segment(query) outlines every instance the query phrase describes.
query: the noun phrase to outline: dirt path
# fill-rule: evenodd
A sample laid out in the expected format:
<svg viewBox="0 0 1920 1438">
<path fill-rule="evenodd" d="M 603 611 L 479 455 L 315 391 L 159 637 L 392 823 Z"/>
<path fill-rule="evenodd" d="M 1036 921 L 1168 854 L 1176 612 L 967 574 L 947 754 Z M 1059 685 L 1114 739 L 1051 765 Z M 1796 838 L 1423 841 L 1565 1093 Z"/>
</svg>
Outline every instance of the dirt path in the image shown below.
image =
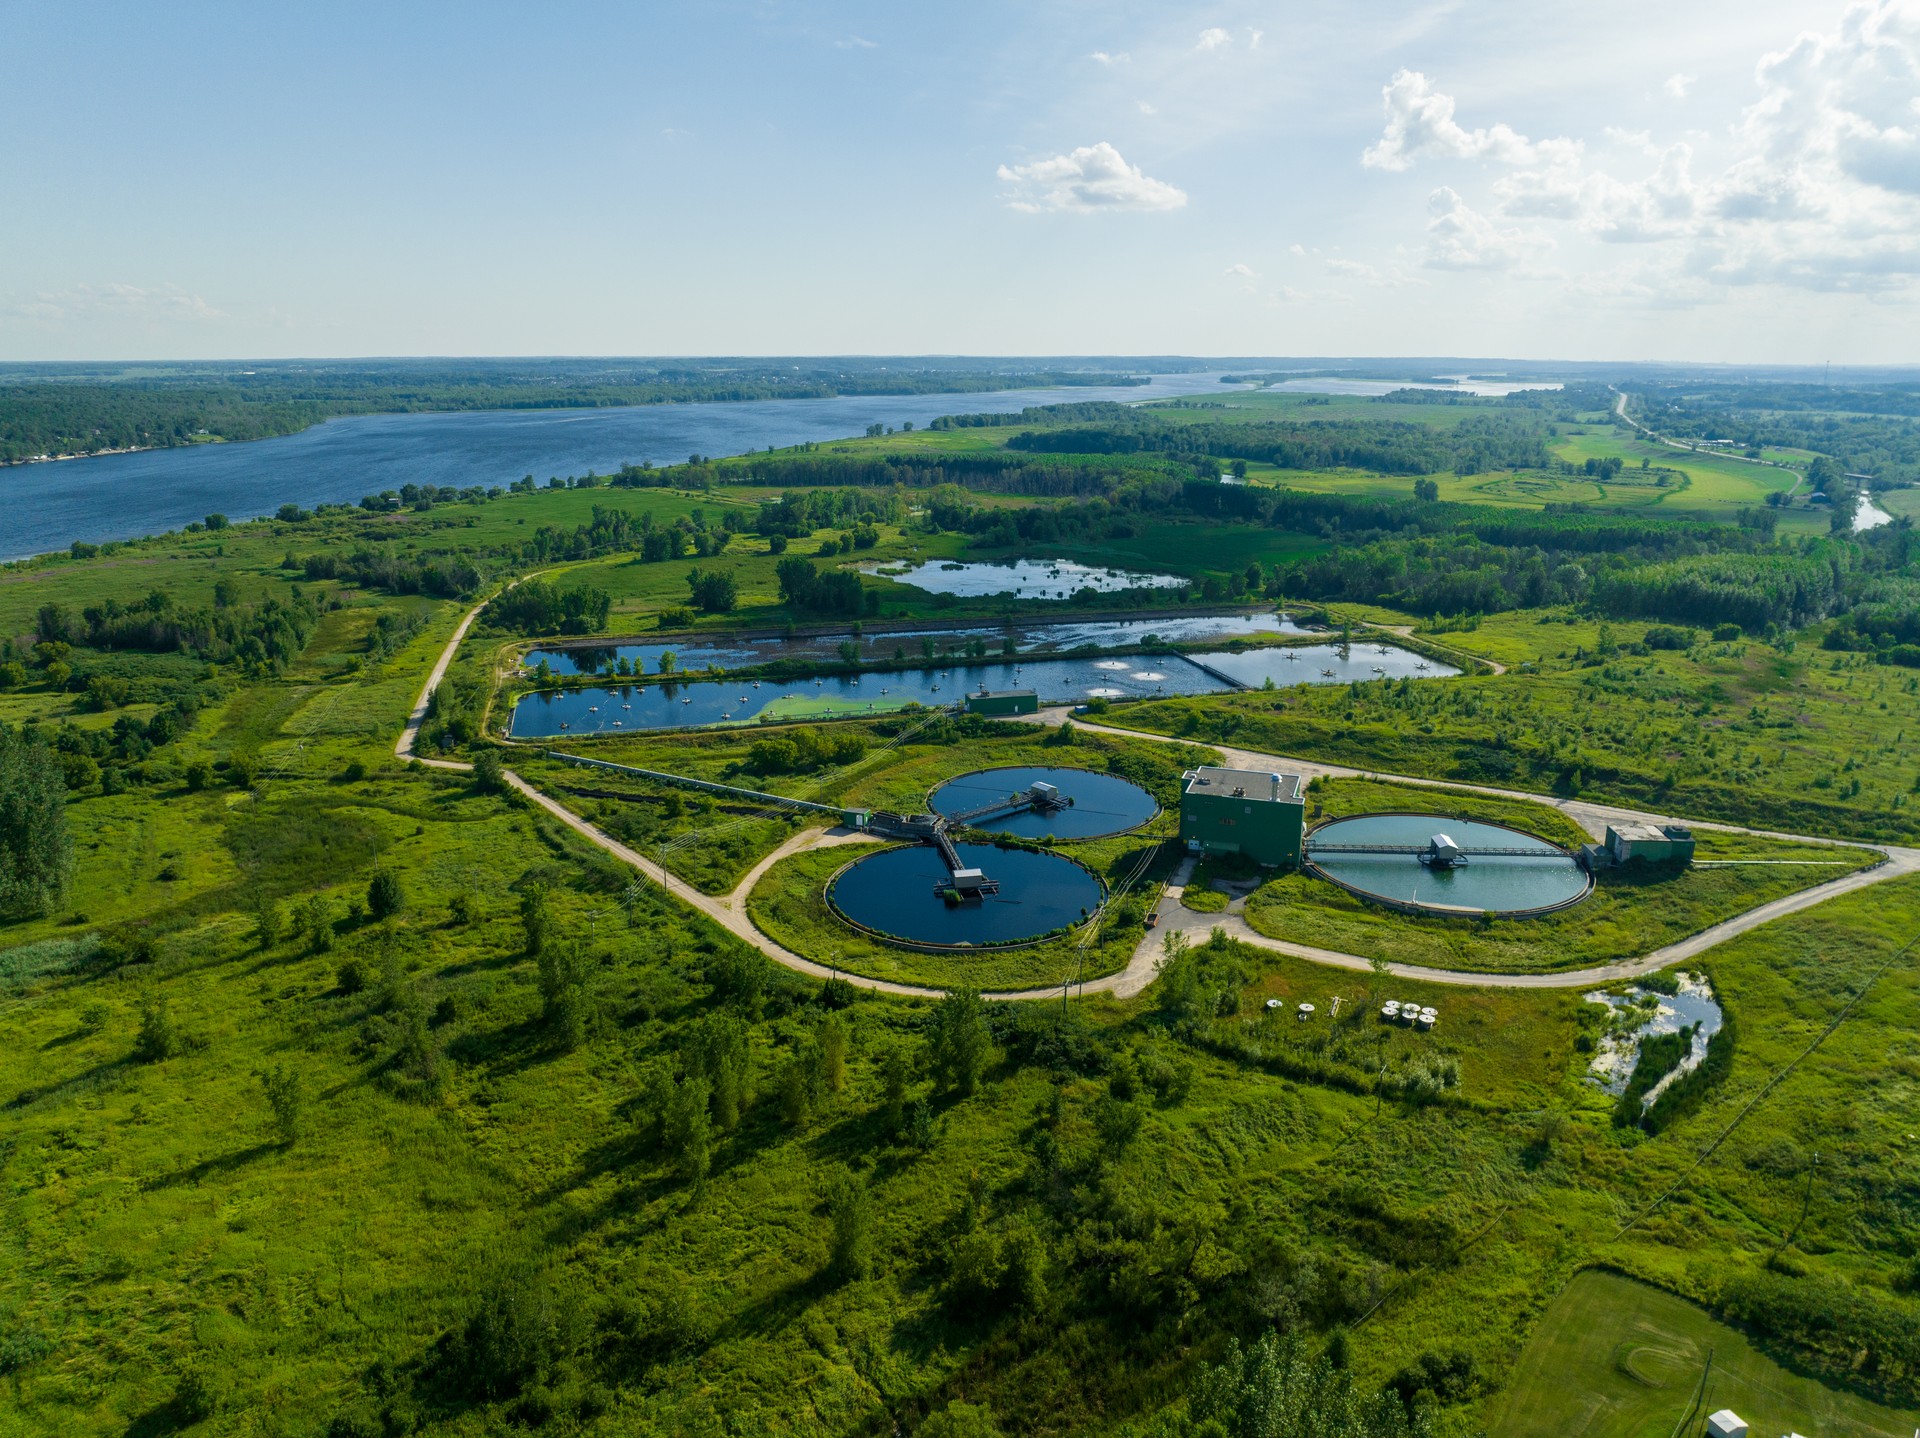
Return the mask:
<svg viewBox="0 0 1920 1438">
<path fill-rule="evenodd" d="M 1593 986 L 1652 973 L 1764 924 L 1846 893 L 1920 870 L 1920 850 L 1819 839 L 1729 825 L 1694 822 L 1693 828 L 1840 847 L 1874 849 L 1885 856 L 1880 864 L 1767 903 L 1636 959 L 1585 969 L 1545 974 L 1506 975 L 1389 964 L 1388 971 L 1398 977 L 1465 986 L 1545 989 Z M 789 951 L 754 926 L 747 914 L 747 897 L 762 877 L 780 860 L 817 847 L 870 841 L 867 835 L 842 829 L 804 828 L 755 864 L 727 896 L 710 896 L 605 833 L 511 771 L 505 771 L 507 784 L 560 822 L 782 966 L 822 980 L 835 976 L 858 988 L 904 997 L 941 997 L 942 989 L 879 980 L 831 969 Z M 1178 932 L 1199 943 L 1217 928 L 1238 941 L 1332 967 L 1365 972 L 1372 966 L 1365 957 L 1272 939 L 1255 932 L 1238 912 L 1196 914 L 1178 903 L 1194 864 L 1186 859 L 1169 884 L 1160 907 L 1164 926 L 1146 932 L 1122 971 L 1075 986 L 1078 993 L 1103 992 L 1130 998 L 1151 984 L 1169 936 Z M 1215 745 L 1228 764 L 1259 768 L 1279 765 L 1307 776 L 1363 778 L 1547 804 L 1562 811 L 1596 839 L 1610 822 L 1668 822 L 1671 816 L 1486 786 L 1387 774 Z M 396 756 L 443 770 L 468 771 L 470 763 L 416 756 L 414 745 L 430 699 L 483 605 L 465 615 L 434 665 L 395 747 Z M 1187 742 L 1168 736 L 1075 721 L 1086 732 L 1154 742 Z M 985 994 L 995 1001 L 1050 997 L 1057 988 Z M 1019 722 L 1059 725 L 1071 710 L 1058 706 Z"/>
</svg>

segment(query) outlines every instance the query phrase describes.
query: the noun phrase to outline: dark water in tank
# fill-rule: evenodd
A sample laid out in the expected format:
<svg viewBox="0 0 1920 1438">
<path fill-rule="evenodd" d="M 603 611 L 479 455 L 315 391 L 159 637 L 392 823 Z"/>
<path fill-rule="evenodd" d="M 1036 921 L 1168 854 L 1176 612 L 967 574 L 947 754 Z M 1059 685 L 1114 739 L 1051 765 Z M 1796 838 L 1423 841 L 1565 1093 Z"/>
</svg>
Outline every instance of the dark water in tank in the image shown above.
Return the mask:
<svg viewBox="0 0 1920 1438">
<path fill-rule="evenodd" d="M 828 897 L 845 915 L 874 930 L 922 943 L 988 945 L 1030 939 L 1078 922 L 1097 908 L 1103 897 L 1102 883 L 1077 864 L 1057 855 L 999 848 L 984 844 L 958 844 L 962 864 L 979 868 L 1001 885 L 997 895 L 949 907 L 935 892 L 950 876 L 940 853 L 928 844 L 883 850 L 860 859 L 834 882 Z"/>
<path fill-rule="evenodd" d="M 959 776 L 937 787 L 928 800 L 932 812 L 949 817 L 1022 792 L 1036 782 L 1051 783 L 1072 806 L 1045 812 L 1030 810 L 1017 813 L 985 816 L 970 822 L 970 828 L 1034 839 L 1050 834 L 1061 839 L 1087 838 L 1128 831 L 1148 821 L 1158 811 L 1155 799 L 1143 789 L 1116 776 L 1072 768 L 1046 766 L 998 768 Z"/>
</svg>

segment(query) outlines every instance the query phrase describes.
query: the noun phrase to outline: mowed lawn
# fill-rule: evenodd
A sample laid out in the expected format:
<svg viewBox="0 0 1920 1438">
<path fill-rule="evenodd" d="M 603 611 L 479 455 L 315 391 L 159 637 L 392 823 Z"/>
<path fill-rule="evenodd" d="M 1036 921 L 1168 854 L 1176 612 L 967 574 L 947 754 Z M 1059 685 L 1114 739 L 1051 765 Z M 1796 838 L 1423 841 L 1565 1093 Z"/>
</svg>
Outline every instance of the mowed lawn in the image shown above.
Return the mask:
<svg viewBox="0 0 1920 1438">
<path fill-rule="evenodd" d="M 1681 1298 L 1611 1272 L 1590 1269 L 1577 1275 L 1551 1304 L 1524 1351 L 1505 1394 L 1491 1405 L 1487 1433 L 1493 1438 L 1530 1438 L 1546 1434 L 1603 1438 L 1667 1438 L 1677 1431 L 1698 1433 L 1700 1418 L 1729 1407 L 1749 1424 L 1756 1438 L 1774 1438 L 1792 1432 L 1830 1438 L 1906 1438 L 1920 1427 L 1920 1410 L 1894 1409 L 1791 1372 L 1757 1350 L 1743 1334 Z M 1700 1410 L 1692 1427 L 1676 1428 L 1691 1406 L 1710 1351 L 1713 1364 Z"/>
</svg>

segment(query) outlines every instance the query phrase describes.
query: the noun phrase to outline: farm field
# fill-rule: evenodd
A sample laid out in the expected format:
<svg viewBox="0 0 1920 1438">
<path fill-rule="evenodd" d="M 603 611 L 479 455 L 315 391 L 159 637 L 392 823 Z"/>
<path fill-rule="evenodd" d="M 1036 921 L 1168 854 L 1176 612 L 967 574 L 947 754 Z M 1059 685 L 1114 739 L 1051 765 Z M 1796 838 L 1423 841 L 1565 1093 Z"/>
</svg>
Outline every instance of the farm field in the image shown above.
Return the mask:
<svg viewBox="0 0 1920 1438">
<path fill-rule="evenodd" d="M 1906 1438 L 1920 1423 L 1920 1410 L 1892 1407 L 1833 1389 L 1784 1367 L 1755 1347 L 1748 1336 L 1680 1298 L 1603 1269 L 1579 1272 L 1547 1310 L 1515 1369 L 1514 1380 L 1488 1429 L 1493 1438 L 1521 1438 L 1545 1432 L 1612 1438 L 1667 1438 L 1690 1408 L 1706 1374 L 1700 1415 L 1731 1407 L 1759 1434 L 1805 1433 L 1863 1438 Z"/>
</svg>

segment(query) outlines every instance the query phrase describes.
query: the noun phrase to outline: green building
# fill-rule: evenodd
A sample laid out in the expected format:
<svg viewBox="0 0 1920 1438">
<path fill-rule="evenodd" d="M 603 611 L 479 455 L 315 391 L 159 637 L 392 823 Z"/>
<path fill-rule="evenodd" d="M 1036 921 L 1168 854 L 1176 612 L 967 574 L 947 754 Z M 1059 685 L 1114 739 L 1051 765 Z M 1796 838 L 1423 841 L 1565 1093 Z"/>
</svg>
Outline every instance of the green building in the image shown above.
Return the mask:
<svg viewBox="0 0 1920 1438">
<path fill-rule="evenodd" d="M 1626 823 L 1606 827 L 1605 849 L 1617 865 L 1639 860 L 1651 863 L 1692 863 L 1696 843 L 1690 829 L 1680 824 L 1661 825 Z"/>
<path fill-rule="evenodd" d="M 1180 835 L 1191 852 L 1210 854 L 1242 854 L 1264 867 L 1292 867 L 1301 862 L 1305 811 L 1305 780 L 1299 775 L 1262 771 L 1204 767 L 1183 774 Z"/>
<path fill-rule="evenodd" d="M 1039 707 L 1036 690 L 983 691 L 967 697 L 966 707 L 968 713 L 992 717 L 1016 716 L 1036 713 Z"/>
</svg>

